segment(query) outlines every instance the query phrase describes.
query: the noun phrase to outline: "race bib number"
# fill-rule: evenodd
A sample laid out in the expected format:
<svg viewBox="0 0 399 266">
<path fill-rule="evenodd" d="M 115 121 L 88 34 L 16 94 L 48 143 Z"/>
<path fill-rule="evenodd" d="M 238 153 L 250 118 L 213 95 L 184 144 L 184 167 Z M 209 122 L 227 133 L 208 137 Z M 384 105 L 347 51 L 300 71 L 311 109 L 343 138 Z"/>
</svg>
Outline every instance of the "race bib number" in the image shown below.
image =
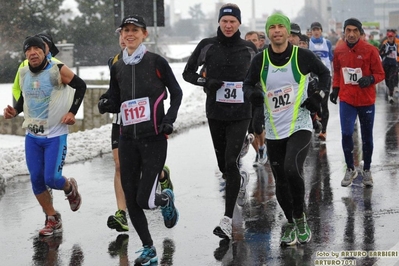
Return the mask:
<svg viewBox="0 0 399 266">
<path fill-rule="evenodd" d="M 280 112 L 290 108 L 293 105 L 295 97 L 294 89 L 292 85 L 290 86 L 284 87 L 271 90 L 266 93 L 268 103 L 270 110 L 274 113 Z"/>
<path fill-rule="evenodd" d="M 389 58 L 396 59 L 397 57 L 397 52 L 395 51 L 390 51 L 387 56 Z"/>
<path fill-rule="evenodd" d="M 48 121 L 44 119 L 39 119 L 27 118 L 24 122 L 25 127 L 27 128 L 29 132 L 35 135 L 48 135 Z"/>
<path fill-rule="evenodd" d="M 128 125 L 135 124 L 150 120 L 150 109 L 149 98 L 147 97 L 142 97 L 144 98 L 135 99 L 126 101 L 121 104 L 120 113 L 122 119 L 123 125 Z"/>
<path fill-rule="evenodd" d="M 342 68 L 344 83 L 347 84 L 358 85 L 358 81 L 362 76 L 362 72 L 361 68 L 349 68 L 345 67 L 347 68 Z"/>
<path fill-rule="evenodd" d="M 243 82 L 231 82 L 225 81 L 221 88 L 217 90 L 216 95 L 216 101 L 220 102 L 229 103 L 244 103 L 243 84 Z"/>
</svg>

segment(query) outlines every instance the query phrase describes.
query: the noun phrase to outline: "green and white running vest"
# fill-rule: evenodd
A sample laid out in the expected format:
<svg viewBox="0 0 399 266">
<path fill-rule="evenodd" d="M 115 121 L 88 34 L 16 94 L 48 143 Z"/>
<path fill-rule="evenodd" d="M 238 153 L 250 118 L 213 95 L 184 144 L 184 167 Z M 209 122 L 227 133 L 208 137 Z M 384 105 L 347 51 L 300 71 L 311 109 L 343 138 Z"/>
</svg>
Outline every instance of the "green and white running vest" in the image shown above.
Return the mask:
<svg viewBox="0 0 399 266">
<path fill-rule="evenodd" d="M 283 139 L 288 137 L 298 130 L 307 130 L 312 131 L 312 123 L 309 110 L 305 108 L 300 107 L 307 97 L 308 75 L 303 75 L 300 71 L 298 65 L 297 58 L 298 46 L 293 46 L 292 53 L 288 62 L 283 66 L 275 66 L 270 61 L 268 49 L 263 50 L 263 63 L 260 74 L 262 87 L 265 94 L 265 127 L 267 139 Z"/>
</svg>

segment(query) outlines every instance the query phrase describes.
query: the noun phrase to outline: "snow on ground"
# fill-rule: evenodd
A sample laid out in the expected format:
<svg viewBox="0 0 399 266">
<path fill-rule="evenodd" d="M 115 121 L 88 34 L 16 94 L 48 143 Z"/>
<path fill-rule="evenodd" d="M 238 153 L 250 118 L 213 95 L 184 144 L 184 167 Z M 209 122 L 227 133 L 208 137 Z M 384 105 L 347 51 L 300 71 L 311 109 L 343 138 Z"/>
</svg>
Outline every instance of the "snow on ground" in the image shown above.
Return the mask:
<svg viewBox="0 0 399 266">
<path fill-rule="evenodd" d="M 183 98 L 174 127 L 176 134 L 172 134 L 171 137 L 175 136 L 179 133 L 194 126 L 206 123 L 205 110 L 205 100 L 206 96 L 201 87 L 198 87 L 184 81 L 182 75 L 185 63 L 172 63 L 171 67 L 183 91 Z M 91 159 L 105 153 L 111 152 L 110 138 L 111 128 L 111 123 L 95 129 L 82 131 L 74 133 L 70 133 L 68 137 L 68 153 L 66 159 L 67 164 Z M 28 175 L 28 171 L 26 166 L 24 150 L 24 137 L 18 136 L 0 134 L 0 175 L 6 179 L 21 175 Z M 101 66 L 97 67 L 81 67 L 78 74 L 84 79 L 109 79 L 109 71 L 107 66 Z M 8 104 L 12 105 L 11 84 L 0 84 L 0 107 L 4 108 Z M 168 100 L 165 101 L 165 108 L 169 106 Z M 71 70 L 76 71 L 76 69 Z"/>
</svg>

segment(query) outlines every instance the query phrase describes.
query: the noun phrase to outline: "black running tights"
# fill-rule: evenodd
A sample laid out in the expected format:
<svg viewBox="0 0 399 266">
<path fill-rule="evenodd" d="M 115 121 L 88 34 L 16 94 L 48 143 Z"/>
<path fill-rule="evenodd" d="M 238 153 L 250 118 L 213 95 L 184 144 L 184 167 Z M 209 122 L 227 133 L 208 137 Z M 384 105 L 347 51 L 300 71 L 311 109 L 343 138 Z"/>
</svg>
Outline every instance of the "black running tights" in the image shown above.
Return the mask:
<svg viewBox="0 0 399 266">
<path fill-rule="evenodd" d="M 238 162 L 240 158 L 240 153 L 247 131 L 251 119 L 231 121 L 227 121 L 208 119 L 208 122 L 215 152 L 217 158 L 219 170 L 222 172 L 226 180 L 226 189 L 225 216 L 232 218 L 235 205 L 240 187 L 241 178 L 238 165 Z"/>
<path fill-rule="evenodd" d="M 305 130 L 301 130 L 296 132 L 289 137 L 281 140 L 273 140 L 267 139 L 267 150 L 270 163 L 275 180 L 276 186 L 276 197 L 289 222 L 293 222 L 293 218 L 301 218 L 304 211 L 304 206 L 305 184 L 303 174 L 303 166 L 309 149 L 312 132 Z"/>
</svg>

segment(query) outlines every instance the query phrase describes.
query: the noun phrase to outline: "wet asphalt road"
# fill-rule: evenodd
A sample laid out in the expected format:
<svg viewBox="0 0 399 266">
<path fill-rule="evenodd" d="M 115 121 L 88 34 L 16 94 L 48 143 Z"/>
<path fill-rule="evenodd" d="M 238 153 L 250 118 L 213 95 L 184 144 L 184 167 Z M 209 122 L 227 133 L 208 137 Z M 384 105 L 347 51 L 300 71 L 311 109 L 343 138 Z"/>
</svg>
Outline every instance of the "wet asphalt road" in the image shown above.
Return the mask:
<svg viewBox="0 0 399 266">
<path fill-rule="evenodd" d="M 399 265 L 399 198 L 398 193 L 399 105 L 388 106 L 380 94 L 377 102 L 374 132 L 374 151 L 372 169 L 374 180 L 374 188 L 363 188 L 360 175 L 348 188 L 341 187 L 340 182 L 344 175 L 345 167 L 340 141 L 340 132 L 337 106 L 330 104 L 330 120 L 326 143 L 320 143 L 315 137 L 305 167 L 307 213 L 313 236 L 311 242 L 305 245 L 286 248 L 279 248 L 281 226 L 286 221 L 274 195 L 274 184 L 269 165 L 256 169 L 251 166 L 255 155 L 252 149 L 243 160 L 244 166 L 249 172 L 248 200 L 244 207 L 236 207 L 234 222 L 234 241 L 222 241 L 211 233 L 223 214 L 224 201 L 215 159 L 207 126 L 197 127 L 170 139 L 167 163 L 170 168 L 176 196 L 176 205 L 180 212 L 180 220 L 174 229 L 165 229 L 160 210 L 147 211 L 150 228 L 159 257 L 159 265 L 243 265 L 335 265 Z M 106 226 L 107 217 L 115 212 L 116 207 L 113 189 L 113 161 L 110 153 L 90 161 L 65 166 L 64 173 L 67 177 L 76 177 L 83 202 L 79 211 L 73 214 L 62 192 L 54 191 L 54 205 L 62 215 L 64 232 L 58 237 L 38 238 L 38 231 L 44 224 L 44 216 L 32 192 L 27 175 L 9 180 L 5 192 L 0 189 L 0 265 L 132 265 L 141 244 L 132 226 L 127 234 L 119 234 Z M 354 136 L 355 142 L 356 167 L 361 168 L 360 132 Z M 383 257 L 378 251 L 393 251 L 390 258 Z"/>
</svg>

